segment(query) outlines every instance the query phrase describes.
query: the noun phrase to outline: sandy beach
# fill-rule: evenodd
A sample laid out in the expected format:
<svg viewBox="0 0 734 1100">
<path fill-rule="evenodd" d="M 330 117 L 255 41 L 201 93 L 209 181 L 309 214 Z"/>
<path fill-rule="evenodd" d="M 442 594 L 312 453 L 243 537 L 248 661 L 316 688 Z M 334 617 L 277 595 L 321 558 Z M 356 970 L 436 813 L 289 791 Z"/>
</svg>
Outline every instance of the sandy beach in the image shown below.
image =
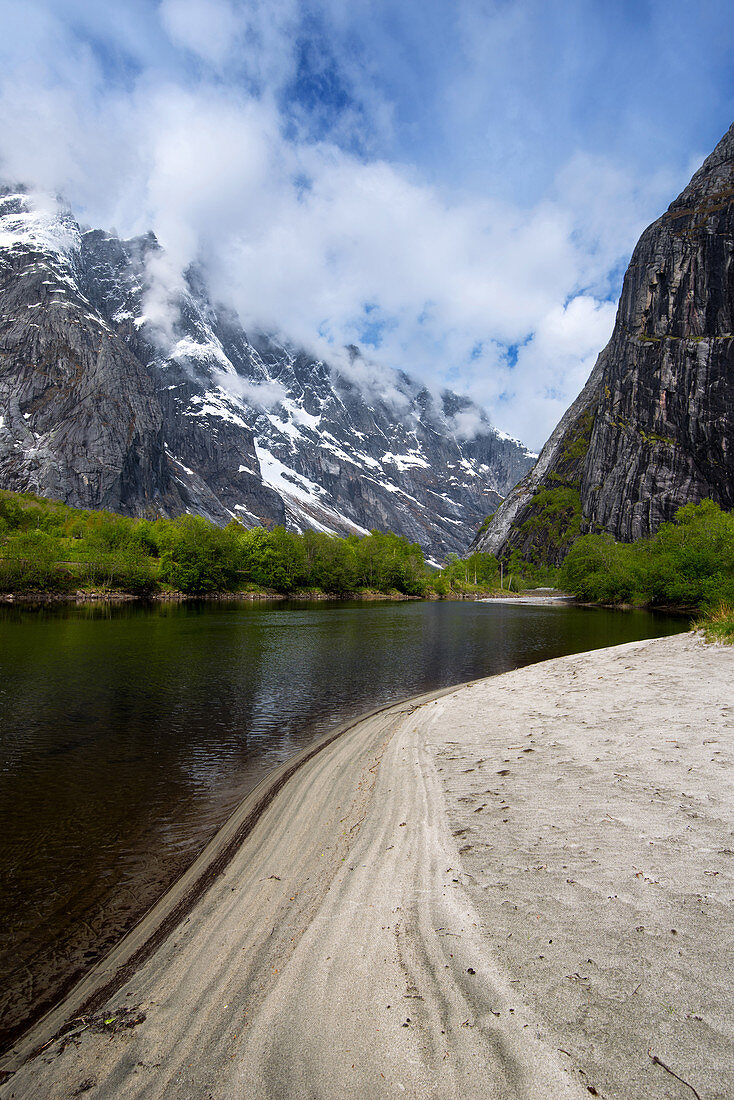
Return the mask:
<svg viewBox="0 0 734 1100">
<path fill-rule="evenodd" d="M 141 965 L 121 970 L 118 989 L 100 1004 L 69 1001 L 72 1028 L 27 1061 L 21 1044 L 0 1098 L 246 1098 L 443 1097 L 542 1100 L 599 1096 L 612 1100 L 730 1100 L 734 1095 L 734 651 L 687 634 L 557 659 L 380 711 L 353 726 L 287 776 L 225 868 Z"/>
</svg>

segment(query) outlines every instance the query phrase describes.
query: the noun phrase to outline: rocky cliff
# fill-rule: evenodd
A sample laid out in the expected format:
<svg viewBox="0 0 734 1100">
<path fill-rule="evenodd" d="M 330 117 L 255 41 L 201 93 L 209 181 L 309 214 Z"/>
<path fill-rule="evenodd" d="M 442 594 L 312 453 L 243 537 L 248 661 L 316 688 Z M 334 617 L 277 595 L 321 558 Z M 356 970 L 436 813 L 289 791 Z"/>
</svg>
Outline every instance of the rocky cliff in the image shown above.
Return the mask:
<svg viewBox="0 0 734 1100">
<path fill-rule="evenodd" d="M 667 211 L 641 235 L 626 273 L 612 338 L 599 358 L 585 388 L 548 440 L 535 466 L 501 505 L 489 526 L 474 542 L 480 549 L 505 555 L 517 549 L 527 558 L 558 563 L 580 530 L 605 529 L 621 540 L 631 540 L 650 534 L 682 505 L 709 497 L 726 509 L 734 509 L 734 125 Z"/>
<path fill-rule="evenodd" d="M 112 509 L 135 515 L 175 515 L 188 510 L 225 524 L 235 517 L 246 525 L 285 523 L 295 529 L 310 527 L 342 534 L 382 527 L 417 540 L 434 559 L 465 550 L 479 522 L 526 471 L 534 458 L 521 444 L 500 434 L 468 399 L 448 392 L 436 398 L 407 375 L 366 363 L 355 348 L 336 367 L 264 334 L 248 335 L 233 314 L 210 300 L 201 272 L 188 271 L 185 288 L 170 292 L 160 285 L 160 248 L 152 235 L 125 241 L 99 230 L 83 231 L 63 204 L 8 188 L 0 192 L 0 488 L 37 491 L 79 507 Z M 154 325 L 149 306 L 153 290 L 168 303 L 166 326 Z"/>
</svg>

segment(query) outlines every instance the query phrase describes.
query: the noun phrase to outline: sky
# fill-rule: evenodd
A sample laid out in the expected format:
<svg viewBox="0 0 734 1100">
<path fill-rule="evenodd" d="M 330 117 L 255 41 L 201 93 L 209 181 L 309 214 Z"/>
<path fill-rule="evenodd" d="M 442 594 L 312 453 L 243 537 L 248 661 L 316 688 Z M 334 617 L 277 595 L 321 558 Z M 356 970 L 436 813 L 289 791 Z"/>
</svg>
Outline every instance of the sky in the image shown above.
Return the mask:
<svg viewBox="0 0 734 1100">
<path fill-rule="evenodd" d="M 0 176 L 64 194 L 82 221 L 129 236 L 153 229 L 165 249 L 160 285 L 176 288 L 190 263 L 202 263 L 217 297 L 237 309 L 245 325 L 279 334 L 326 358 L 338 359 L 345 344 L 358 343 L 373 360 L 404 370 L 437 390 L 447 386 L 475 398 L 499 427 L 537 450 L 580 389 L 611 332 L 624 270 L 640 231 L 663 212 L 734 120 L 734 12 L 727 3 L 700 0 L 250 0 L 0 0 Z M 170 294 L 150 301 L 151 315 L 170 309 Z"/>
</svg>

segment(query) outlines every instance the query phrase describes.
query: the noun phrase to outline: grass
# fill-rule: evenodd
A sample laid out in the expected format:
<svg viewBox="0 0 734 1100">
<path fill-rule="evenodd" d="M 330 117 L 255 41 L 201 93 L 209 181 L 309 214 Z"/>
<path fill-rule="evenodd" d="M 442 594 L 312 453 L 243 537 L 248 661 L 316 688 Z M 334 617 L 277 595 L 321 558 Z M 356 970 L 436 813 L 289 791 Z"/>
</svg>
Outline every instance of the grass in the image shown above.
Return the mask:
<svg viewBox="0 0 734 1100">
<path fill-rule="evenodd" d="M 734 606 L 723 601 L 717 607 L 701 616 L 694 624 L 694 629 L 702 631 L 707 641 L 717 641 L 725 644 L 734 645 Z"/>
</svg>

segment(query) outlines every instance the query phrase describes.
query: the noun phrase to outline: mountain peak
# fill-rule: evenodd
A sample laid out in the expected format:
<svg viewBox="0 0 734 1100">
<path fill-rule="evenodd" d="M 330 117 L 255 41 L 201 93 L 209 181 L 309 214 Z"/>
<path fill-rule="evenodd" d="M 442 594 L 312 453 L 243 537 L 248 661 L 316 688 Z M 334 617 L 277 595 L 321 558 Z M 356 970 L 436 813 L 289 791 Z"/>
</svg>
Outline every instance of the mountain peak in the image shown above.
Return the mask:
<svg viewBox="0 0 734 1100">
<path fill-rule="evenodd" d="M 465 550 L 476 527 L 530 464 L 522 445 L 501 436 L 469 398 L 449 394 L 437 399 L 411 376 L 369 361 L 355 345 L 331 365 L 264 333 L 246 334 L 234 313 L 210 300 L 203 273 L 192 267 L 182 289 L 160 285 L 162 265 L 151 268 L 151 258 L 163 254 L 153 234 L 125 240 L 96 228 L 82 232 L 68 209 L 58 202 L 14 189 L 0 197 L 0 284 L 6 353 L 0 367 L 0 486 L 49 494 L 80 507 L 104 507 L 137 515 L 174 515 L 191 510 L 223 524 L 236 517 L 246 525 L 284 523 L 297 530 L 309 527 L 345 535 L 385 527 L 419 542 L 432 558 Z M 165 324 L 157 327 L 156 300 L 165 302 Z"/>
</svg>

